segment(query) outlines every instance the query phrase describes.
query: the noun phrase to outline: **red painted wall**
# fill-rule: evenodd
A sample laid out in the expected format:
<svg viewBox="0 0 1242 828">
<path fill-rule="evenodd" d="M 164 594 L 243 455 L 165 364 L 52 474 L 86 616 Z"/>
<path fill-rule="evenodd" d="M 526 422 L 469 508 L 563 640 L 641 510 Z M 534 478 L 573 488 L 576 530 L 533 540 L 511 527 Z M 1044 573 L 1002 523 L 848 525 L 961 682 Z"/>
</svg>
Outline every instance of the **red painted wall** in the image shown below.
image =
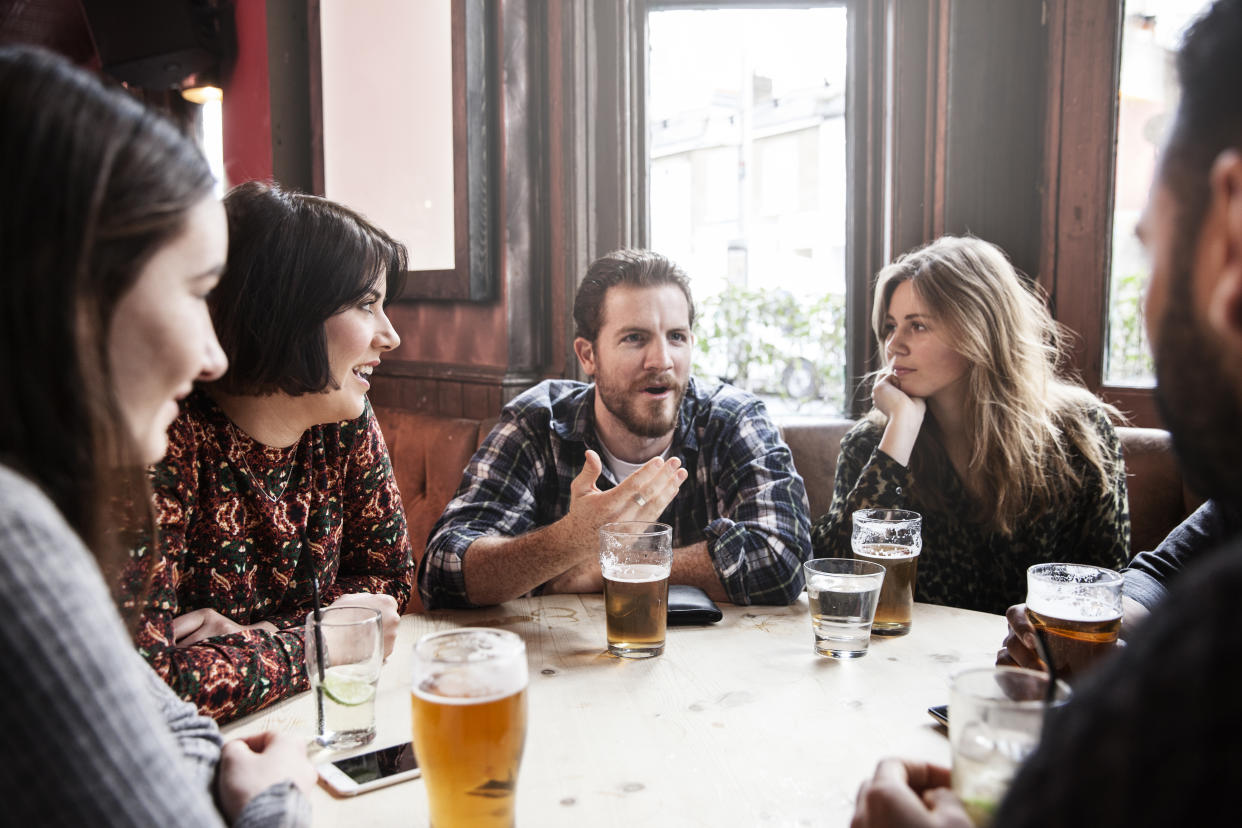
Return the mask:
<svg viewBox="0 0 1242 828">
<path fill-rule="evenodd" d="M 241 0 L 235 6 L 235 16 L 238 54 L 232 73 L 223 84 L 223 147 L 227 187 L 249 180 L 271 178 L 273 174 L 266 0 Z"/>
</svg>

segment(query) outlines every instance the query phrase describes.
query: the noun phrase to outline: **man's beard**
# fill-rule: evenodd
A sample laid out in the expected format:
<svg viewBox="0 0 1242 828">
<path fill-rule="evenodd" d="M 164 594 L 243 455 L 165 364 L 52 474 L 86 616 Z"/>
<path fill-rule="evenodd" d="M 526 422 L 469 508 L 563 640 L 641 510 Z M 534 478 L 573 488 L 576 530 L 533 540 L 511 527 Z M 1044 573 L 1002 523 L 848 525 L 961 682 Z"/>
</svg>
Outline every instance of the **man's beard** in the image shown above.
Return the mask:
<svg viewBox="0 0 1242 828">
<path fill-rule="evenodd" d="M 1203 332 L 1203 323 L 1193 317 L 1189 267 L 1181 265 L 1183 257 L 1178 257 L 1171 277 L 1170 296 L 1161 323 L 1155 357 L 1157 379 L 1156 404 L 1166 426 L 1171 432 L 1188 487 L 1200 496 L 1220 499 L 1234 506 L 1242 505 L 1242 437 L 1238 433 L 1242 418 L 1239 394 L 1242 390 L 1226 371 L 1223 350 Z"/>
<path fill-rule="evenodd" d="M 601 370 L 596 377 L 596 393 L 606 409 L 633 434 L 639 437 L 651 439 L 663 437 L 675 428 L 682 401 L 687 390 L 688 383 L 678 384 L 673 376 L 668 374 L 650 378 L 633 387 L 624 387 L 619 384 L 615 385 L 604 376 Z M 665 415 L 662 402 L 657 413 L 652 411 L 652 401 L 643 398 L 642 389 L 653 385 L 664 386 L 673 390 L 673 404 L 670 411 Z"/>
</svg>

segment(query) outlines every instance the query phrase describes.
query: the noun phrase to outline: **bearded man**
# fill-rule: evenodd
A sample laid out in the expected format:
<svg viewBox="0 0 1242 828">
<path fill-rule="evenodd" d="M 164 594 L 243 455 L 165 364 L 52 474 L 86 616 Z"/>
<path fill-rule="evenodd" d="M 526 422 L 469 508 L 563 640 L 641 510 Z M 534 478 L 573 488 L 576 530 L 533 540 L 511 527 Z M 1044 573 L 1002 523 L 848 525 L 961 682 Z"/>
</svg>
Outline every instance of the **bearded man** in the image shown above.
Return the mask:
<svg viewBox="0 0 1242 828">
<path fill-rule="evenodd" d="M 808 505 L 803 481 L 794 469 L 790 452 L 757 397 L 725 384 L 708 389 L 690 376 L 695 308 L 686 274 L 666 258 L 648 250 L 618 250 L 592 262 L 574 300 L 575 352 L 590 383 L 550 379 L 521 394 L 504 408 L 500 421 L 469 463 L 457 493 L 433 529 L 419 571 L 419 589 L 426 609 L 491 605 L 532 593 L 602 592 L 597 535 L 602 524 L 619 521 L 659 521 L 672 526 L 674 553 L 670 583 L 697 585 L 714 599 L 738 603 L 789 604 L 803 591 L 801 564 L 810 554 Z"/>
</svg>

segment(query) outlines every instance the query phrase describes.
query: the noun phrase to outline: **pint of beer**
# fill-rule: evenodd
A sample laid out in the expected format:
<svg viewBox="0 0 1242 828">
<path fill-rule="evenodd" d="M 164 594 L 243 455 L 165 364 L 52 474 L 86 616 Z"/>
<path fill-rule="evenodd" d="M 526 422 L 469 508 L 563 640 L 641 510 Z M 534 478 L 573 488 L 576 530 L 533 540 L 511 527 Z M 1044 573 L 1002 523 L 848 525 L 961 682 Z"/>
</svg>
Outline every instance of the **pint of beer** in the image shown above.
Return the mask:
<svg viewBox="0 0 1242 828">
<path fill-rule="evenodd" d="M 608 646 L 609 653 L 626 658 L 645 658 L 660 655 L 665 647 L 668 583 L 672 560 L 671 527 L 665 524 L 642 522 L 606 523 L 599 531 L 601 568 L 603 577 Z"/>
<path fill-rule="evenodd" d="M 1037 630 L 1041 630 L 1054 669 L 1059 676 L 1074 677 L 1115 647 L 1122 620 L 1122 594 L 1123 576 L 1115 571 L 1087 565 L 1053 563 L 1033 565 L 1028 570 L 1027 616 Z"/>
<path fill-rule="evenodd" d="M 528 674 L 524 642 L 510 631 L 486 628 L 463 628 L 425 635 L 415 646 L 413 664 L 412 713 L 413 744 L 427 792 L 431 824 L 437 828 L 476 826 L 480 828 L 513 828 L 515 792 L 526 732 L 526 691 Z"/>
<path fill-rule="evenodd" d="M 876 635 L 904 635 L 911 629 L 918 559 L 922 549 L 921 530 L 921 517 L 917 512 L 891 509 L 870 509 L 856 511 L 853 516 L 852 550 L 855 558 L 880 564 L 886 571 L 871 632 Z"/>
</svg>

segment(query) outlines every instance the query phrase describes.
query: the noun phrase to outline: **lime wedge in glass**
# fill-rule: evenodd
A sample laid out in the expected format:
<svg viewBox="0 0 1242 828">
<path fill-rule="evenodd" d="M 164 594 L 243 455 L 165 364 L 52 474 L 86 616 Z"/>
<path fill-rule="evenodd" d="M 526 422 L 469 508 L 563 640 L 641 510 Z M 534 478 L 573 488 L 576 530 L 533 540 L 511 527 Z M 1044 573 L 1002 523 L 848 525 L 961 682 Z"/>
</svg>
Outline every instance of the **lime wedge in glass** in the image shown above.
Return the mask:
<svg viewBox="0 0 1242 828">
<path fill-rule="evenodd" d="M 327 696 L 337 703 L 347 706 L 355 706 L 368 701 L 374 696 L 375 689 L 370 681 L 355 674 L 349 665 L 330 667 L 325 671 L 322 683 L 322 687 Z"/>
</svg>

